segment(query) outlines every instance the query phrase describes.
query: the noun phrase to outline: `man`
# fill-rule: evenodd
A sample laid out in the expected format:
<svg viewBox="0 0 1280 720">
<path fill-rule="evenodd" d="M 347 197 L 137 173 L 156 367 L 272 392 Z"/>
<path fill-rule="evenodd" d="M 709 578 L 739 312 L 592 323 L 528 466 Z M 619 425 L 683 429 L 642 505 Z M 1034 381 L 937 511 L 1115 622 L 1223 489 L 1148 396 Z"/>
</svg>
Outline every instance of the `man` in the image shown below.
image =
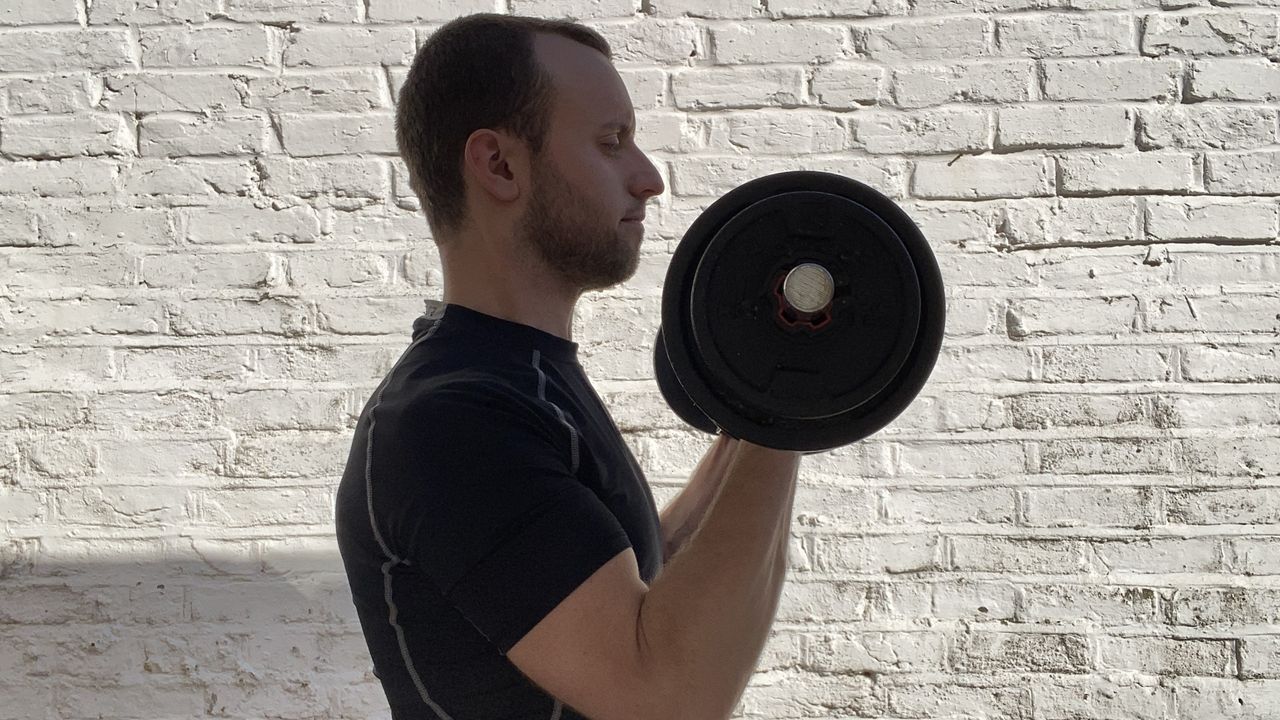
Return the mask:
<svg viewBox="0 0 1280 720">
<path fill-rule="evenodd" d="M 659 515 L 644 475 L 579 364 L 571 335 L 574 307 L 581 294 L 630 279 L 637 267 L 646 201 L 665 189 L 657 169 L 635 144 L 635 113 L 603 37 L 574 23 L 484 14 L 461 18 L 440 28 L 421 49 L 404 83 L 396 120 L 397 143 L 441 253 L 445 298 L 413 323 L 412 341 L 364 407 L 337 495 L 336 524 L 340 550 L 371 657 L 396 718 L 494 719 L 501 718 L 649 718 L 673 706 L 653 690 L 676 685 L 675 673 L 661 685 L 640 661 L 640 605 L 665 564 L 694 535 L 738 456 L 739 442 L 718 437 L 680 496 Z M 756 567 L 768 563 L 767 585 L 743 587 L 766 576 L 757 570 L 724 577 L 720 586 L 757 596 L 778 591 L 778 505 L 790 511 L 789 488 L 776 483 L 750 502 L 773 504 L 758 526 L 770 531 L 732 539 Z M 704 682 L 717 713 L 740 691 L 771 620 L 756 602 L 750 616 L 729 614 L 737 626 L 717 631 L 744 642 L 722 683 Z M 691 560 L 685 578 L 659 603 L 672 618 L 701 571 Z M 703 566 L 725 552 L 707 541 Z M 786 456 L 777 474 L 793 473 L 794 454 Z"/>
</svg>

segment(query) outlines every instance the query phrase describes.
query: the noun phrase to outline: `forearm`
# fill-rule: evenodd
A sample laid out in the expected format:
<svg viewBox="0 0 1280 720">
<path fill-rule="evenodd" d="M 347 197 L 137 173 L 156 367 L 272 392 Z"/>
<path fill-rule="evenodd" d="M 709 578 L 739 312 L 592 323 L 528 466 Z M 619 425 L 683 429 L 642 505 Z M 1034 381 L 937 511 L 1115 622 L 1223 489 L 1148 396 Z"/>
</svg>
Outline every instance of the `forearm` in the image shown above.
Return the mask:
<svg viewBox="0 0 1280 720">
<path fill-rule="evenodd" d="M 736 706 L 758 662 L 777 610 L 786 571 L 786 550 L 800 454 L 761 448 L 744 443 L 705 519 L 688 544 L 651 586 L 640 611 L 640 641 L 646 664 L 661 676 L 660 692 L 672 702 L 668 716 L 704 720 L 727 718 Z"/>
<path fill-rule="evenodd" d="M 696 467 L 689 481 L 659 514 L 663 551 L 663 561 L 664 565 L 684 546 L 700 525 L 726 477 L 728 466 L 740 441 L 721 433 L 716 439 Z"/>
</svg>

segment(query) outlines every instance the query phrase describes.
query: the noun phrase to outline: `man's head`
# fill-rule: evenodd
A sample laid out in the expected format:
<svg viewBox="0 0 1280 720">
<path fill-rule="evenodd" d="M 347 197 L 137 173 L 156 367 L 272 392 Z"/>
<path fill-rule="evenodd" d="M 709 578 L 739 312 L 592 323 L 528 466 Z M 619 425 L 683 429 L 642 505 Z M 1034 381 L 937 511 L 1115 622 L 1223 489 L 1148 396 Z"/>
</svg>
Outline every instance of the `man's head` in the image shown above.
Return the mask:
<svg viewBox="0 0 1280 720">
<path fill-rule="evenodd" d="M 579 290 L 599 289 L 622 282 L 635 272 L 643 226 L 623 219 L 642 216 L 646 200 L 664 190 L 659 173 L 634 143 L 634 113 L 626 88 L 612 64 L 609 44 L 592 29 L 571 22 L 488 14 L 463 17 L 438 29 L 419 52 L 402 89 L 396 117 L 397 144 L 441 253 L 459 251 L 460 238 L 510 236 L 529 260 L 542 262 L 565 284 Z"/>
</svg>

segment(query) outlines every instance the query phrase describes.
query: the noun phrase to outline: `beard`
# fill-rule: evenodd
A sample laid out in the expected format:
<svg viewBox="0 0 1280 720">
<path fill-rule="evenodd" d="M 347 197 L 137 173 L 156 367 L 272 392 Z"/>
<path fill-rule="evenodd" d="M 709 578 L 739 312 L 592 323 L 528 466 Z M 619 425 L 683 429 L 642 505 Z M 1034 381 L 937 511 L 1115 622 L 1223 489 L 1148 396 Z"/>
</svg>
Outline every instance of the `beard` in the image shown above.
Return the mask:
<svg viewBox="0 0 1280 720">
<path fill-rule="evenodd" d="M 639 263 L 638 242 L 623 236 L 623 232 L 637 232 L 635 228 L 622 225 L 612 218 L 604 217 L 580 200 L 579 196 L 548 161 L 534 160 L 532 196 L 517 229 L 519 246 L 533 257 L 555 280 L 579 293 L 604 289 L 623 283 L 635 274 Z"/>
</svg>

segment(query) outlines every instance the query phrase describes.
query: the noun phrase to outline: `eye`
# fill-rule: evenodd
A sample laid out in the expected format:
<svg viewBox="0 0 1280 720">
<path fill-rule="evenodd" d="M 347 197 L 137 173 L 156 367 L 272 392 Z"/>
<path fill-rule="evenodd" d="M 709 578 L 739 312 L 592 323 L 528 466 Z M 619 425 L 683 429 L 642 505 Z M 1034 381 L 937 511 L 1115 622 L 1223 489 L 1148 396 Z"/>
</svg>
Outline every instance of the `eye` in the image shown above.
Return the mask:
<svg viewBox="0 0 1280 720">
<path fill-rule="evenodd" d="M 621 143 L 617 141 L 609 142 L 603 143 L 603 146 L 611 152 L 616 152 L 621 148 Z"/>
</svg>

